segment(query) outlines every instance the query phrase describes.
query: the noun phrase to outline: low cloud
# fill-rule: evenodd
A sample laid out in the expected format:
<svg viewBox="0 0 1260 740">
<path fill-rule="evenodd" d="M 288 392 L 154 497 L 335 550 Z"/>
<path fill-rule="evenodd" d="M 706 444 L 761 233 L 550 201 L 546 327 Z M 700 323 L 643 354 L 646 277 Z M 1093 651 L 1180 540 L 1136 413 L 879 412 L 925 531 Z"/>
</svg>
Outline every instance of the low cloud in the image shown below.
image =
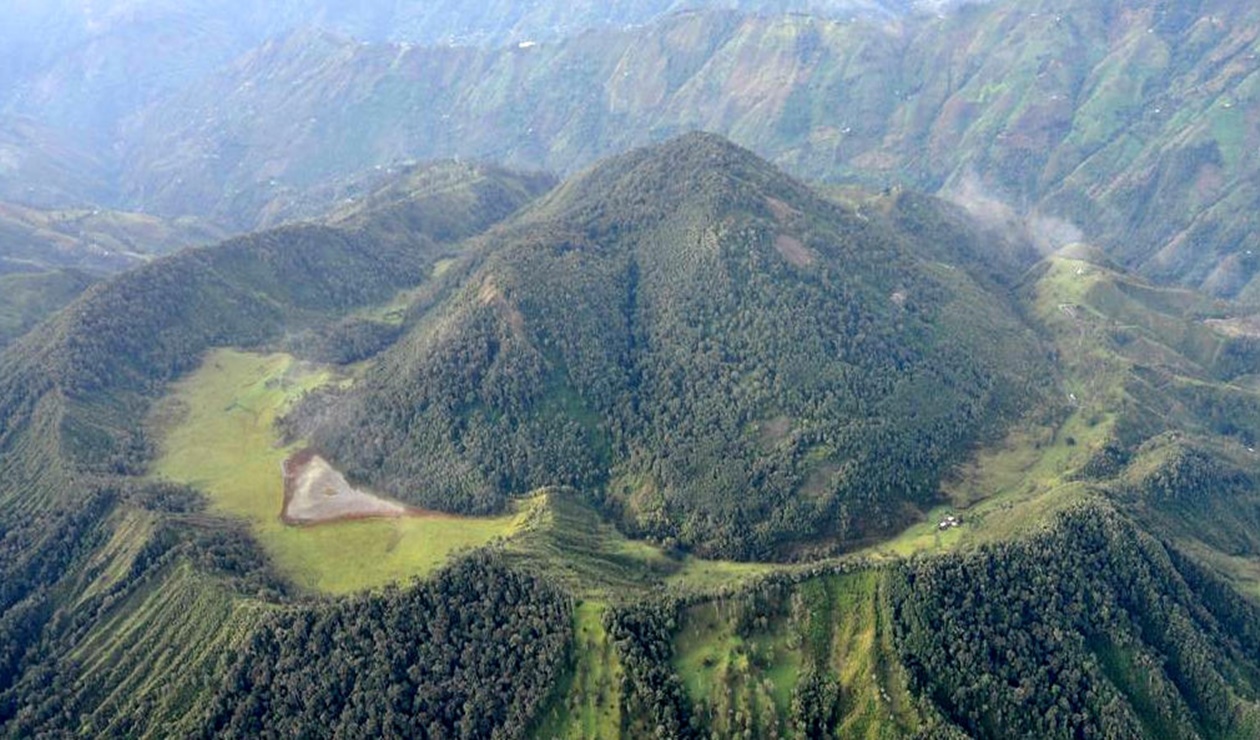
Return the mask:
<svg viewBox="0 0 1260 740">
<path fill-rule="evenodd" d="M 1067 219 L 1042 212 L 1037 209 L 1018 209 L 985 185 L 980 177 L 973 171 L 968 171 L 941 192 L 942 197 L 960 206 L 974 218 L 987 227 L 999 232 L 1012 241 L 1030 243 L 1043 256 L 1053 253 L 1067 245 L 1084 241 L 1084 235 L 1081 229 Z"/>
</svg>

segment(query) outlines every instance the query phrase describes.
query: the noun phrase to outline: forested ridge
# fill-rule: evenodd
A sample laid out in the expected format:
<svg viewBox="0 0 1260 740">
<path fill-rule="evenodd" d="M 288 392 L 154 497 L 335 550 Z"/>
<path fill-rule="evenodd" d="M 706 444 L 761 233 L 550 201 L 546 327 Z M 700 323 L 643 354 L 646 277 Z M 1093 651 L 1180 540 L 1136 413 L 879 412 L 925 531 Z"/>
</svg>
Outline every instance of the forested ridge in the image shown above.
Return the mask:
<svg viewBox="0 0 1260 740">
<path fill-rule="evenodd" d="M 1041 737 L 1246 737 L 1260 730 L 1260 684 L 1255 683 L 1260 659 L 1260 610 L 1192 560 L 1147 534 L 1108 506 L 1083 507 L 1060 517 L 1049 530 L 1024 540 L 954 557 L 918 559 L 895 569 L 892 576 L 898 643 L 916 691 L 922 692 L 972 737 L 1036 736 Z"/>
<path fill-rule="evenodd" d="M 36 480 L 51 466 L 102 474 L 133 474 L 142 470 L 152 450 L 140 423 L 150 401 L 165 391 L 167 383 L 194 367 L 208 347 L 276 344 L 287 334 L 314 329 L 328 334 L 327 326 L 357 307 L 387 301 L 398 291 L 422 281 L 437 260 L 451 253 L 453 242 L 475 234 L 516 209 L 551 185 L 550 179 L 458 165 L 437 165 L 412 174 L 408 199 L 399 188 L 384 190 L 360 208 L 340 216 L 333 225 L 311 223 L 291 225 L 166 257 L 99 284 L 0 355 L 0 450 L 6 453 L 0 491 L 48 489 Z M 354 349 L 324 351 L 354 355 Z"/>
<path fill-rule="evenodd" d="M 570 602 L 552 587 L 509 570 L 492 554 L 465 557 L 430 581 L 337 602 L 285 610 L 266 620 L 228 663 L 204 728 L 204 737 L 285 737 L 318 731 L 340 737 L 522 737 L 558 675 L 571 641 Z"/>
<path fill-rule="evenodd" d="M 319 398 L 289 420 L 352 477 L 424 506 L 473 513 L 501 510 L 508 498 L 545 485 L 569 485 L 594 495 L 634 533 L 672 539 L 700 552 L 745 558 L 781 557 L 786 544 L 816 536 L 839 544 L 890 530 L 902 522 L 899 504 L 930 502 L 940 472 L 981 435 L 993 432 L 1034 398 L 1042 363 L 1034 336 L 966 272 L 923 262 L 913 232 L 824 201 L 758 159 L 714 136 L 692 135 L 612 160 L 571 181 L 490 236 L 460 288 L 382 356 L 361 382 L 341 396 Z"/>
</svg>

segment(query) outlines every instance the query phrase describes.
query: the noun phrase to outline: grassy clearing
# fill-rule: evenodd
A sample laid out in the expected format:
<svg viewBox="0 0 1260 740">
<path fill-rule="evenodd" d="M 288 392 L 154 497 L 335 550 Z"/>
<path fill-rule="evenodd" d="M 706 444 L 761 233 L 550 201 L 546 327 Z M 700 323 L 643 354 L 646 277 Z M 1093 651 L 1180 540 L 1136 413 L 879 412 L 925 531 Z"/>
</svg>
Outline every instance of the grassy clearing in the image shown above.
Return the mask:
<svg viewBox="0 0 1260 740">
<path fill-rule="evenodd" d="M 793 586 L 784 603 L 767 602 L 756 608 L 745 598 L 719 599 L 692 606 L 685 613 L 675 643 L 675 667 L 705 727 L 718 736 L 733 736 L 749 719 L 758 736 L 790 736 L 794 727 L 792 699 L 800 681 L 808 674 L 822 675 L 837 688 L 840 699 L 834 734 L 839 737 L 881 738 L 910 736 L 921 723 L 892 643 L 890 611 L 883 590 L 882 573 L 874 569 L 854 573 L 813 578 Z"/>
<path fill-rule="evenodd" d="M 719 599 L 692 607 L 684 615 L 683 626 L 675 640 L 675 667 L 696 710 L 707 726 L 719 736 L 732 736 L 739 728 L 739 718 L 748 716 L 758 736 L 783 735 L 789 726 L 792 693 L 799 678 L 804 656 L 792 623 L 786 618 L 771 619 L 762 626 L 739 630 L 736 608 Z"/>
<path fill-rule="evenodd" d="M 691 557 L 687 557 L 678 571 L 665 580 L 672 588 L 692 593 L 717 593 L 733 589 L 761 576 L 792 567 L 777 564 L 750 562 L 716 561 Z"/>
<path fill-rule="evenodd" d="M 280 464 L 294 450 L 280 445 L 272 422 L 300 395 L 334 379 L 327 371 L 306 366 L 283 354 L 261 355 L 225 349 L 209 353 L 201 368 L 177 384 L 172 394 L 154 409 L 153 423 L 162 433 L 161 455 L 152 467 L 155 476 L 195 486 L 207 494 L 214 511 L 246 519 L 277 566 L 303 588 L 333 593 L 343 593 L 427 574 L 446 561 L 450 554 L 463 548 L 473 548 L 515 532 L 531 504 L 526 503 L 514 514 L 490 518 L 440 516 L 340 522 L 305 528 L 286 527 L 279 519 L 283 496 Z"/>
<path fill-rule="evenodd" d="M 664 587 L 674 592 L 692 595 L 714 594 L 734 590 L 763 575 L 792 566 L 707 560 L 688 555 L 670 554 L 646 541 L 630 539 L 604 518 L 574 490 L 552 489 L 539 494 L 537 504 L 506 546 L 506 552 L 521 566 L 559 583 L 579 598 L 601 601 L 634 598 Z"/>
<path fill-rule="evenodd" d="M 549 739 L 556 738 L 593 739 L 621 736 L 621 689 L 622 671 L 615 649 L 602 625 L 602 615 L 606 605 L 601 602 L 586 601 L 579 604 L 574 612 L 575 658 L 573 668 L 558 685 L 552 705 L 543 716 L 536 737 Z"/>
<path fill-rule="evenodd" d="M 826 586 L 831 599 L 834 628 L 830 665 L 841 686 L 842 703 L 840 723 L 836 733 L 838 737 L 869 738 L 900 737 L 912 734 L 920 722 L 909 692 L 906 675 L 893 646 L 891 619 L 879 572 L 867 571 L 827 579 Z"/>
</svg>

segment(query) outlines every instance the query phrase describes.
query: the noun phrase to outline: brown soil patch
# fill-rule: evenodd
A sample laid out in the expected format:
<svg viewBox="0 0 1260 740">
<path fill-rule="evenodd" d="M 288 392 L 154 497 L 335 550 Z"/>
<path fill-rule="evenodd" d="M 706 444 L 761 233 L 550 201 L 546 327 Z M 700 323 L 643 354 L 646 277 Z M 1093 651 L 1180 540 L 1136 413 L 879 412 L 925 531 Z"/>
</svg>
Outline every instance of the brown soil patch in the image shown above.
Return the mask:
<svg viewBox="0 0 1260 740">
<path fill-rule="evenodd" d="M 833 489 L 835 476 L 840 472 L 840 467 L 831 463 L 822 463 L 810 473 L 805 482 L 801 487 L 799 492 L 801 496 L 812 502 L 821 503 Z"/>
<path fill-rule="evenodd" d="M 758 441 L 764 448 L 772 448 L 787 438 L 792 429 L 792 421 L 787 415 L 780 415 L 761 422 L 758 426 Z"/>
<path fill-rule="evenodd" d="M 806 267 L 812 265 L 815 260 L 813 253 L 798 239 L 788 235 L 780 234 L 775 237 L 774 246 L 779 253 L 792 264 L 798 267 Z"/>
<path fill-rule="evenodd" d="M 518 336 L 523 335 L 525 326 L 525 318 L 516 306 L 510 304 L 491 279 L 487 279 L 480 288 L 478 297 L 483 305 L 496 307 L 502 314 L 514 334 Z"/>
<path fill-rule="evenodd" d="M 352 487 L 342 474 L 312 450 L 307 449 L 296 453 L 282 463 L 284 483 L 284 500 L 281 517 L 285 524 L 301 526 L 348 520 L 374 518 L 394 518 L 406 516 L 433 516 L 432 512 L 414 508 Z"/>
<path fill-rule="evenodd" d="M 774 197 L 766 196 L 766 201 L 767 205 L 776 219 L 783 223 L 798 212 L 783 201 Z"/>
</svg>

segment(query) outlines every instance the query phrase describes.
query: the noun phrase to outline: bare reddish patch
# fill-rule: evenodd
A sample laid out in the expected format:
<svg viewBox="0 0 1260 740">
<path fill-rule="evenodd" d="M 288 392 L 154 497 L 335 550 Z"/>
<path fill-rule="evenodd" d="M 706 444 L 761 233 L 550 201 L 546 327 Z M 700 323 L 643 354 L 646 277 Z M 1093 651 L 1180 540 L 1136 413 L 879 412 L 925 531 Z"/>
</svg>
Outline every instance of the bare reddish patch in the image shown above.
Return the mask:
<svg viewBox="0 0 1260 740">
<path fill-rule="evenodd" d="M 1226 184 L 1224 172 L 1218 165 L 1206 164 L 1199 168 L 1194 185 L 1195 194 L 1202 203 L 1214 199 Z"/>
<path fill-rule="evenodd" d="M 774 244 L 775 248 L 784 258 L 797 267 L 806 267 L 812 265 L 815 260 L 813 253 L 803 245 L 799 239 L 785 234 L 778 234 L 775 239 Z"/>
<path fill-rule="evenodd" d="M 1233 337 L 1260 337 L 1260 314 L 1251 316 L 1226 319 L 1207 319 L 1204 323 L 1213 329 L 1223 334 Z"/>
<path fill-rule="evenodd" d="M 763 447 L 771 448 L 786 439 L 792 430 L 792 419 L 785 415 L 780 415 L 761 422 L 758 426 L 758 440 Z"/>
<path fill-rule="evenodd" d="M 783 201 L 774 197 L 766 196 L 765 200 L 769 209 L 778 221 L 783 222 L 799 212 L 797 211 Z"/>
<path fill-rule="evenodd" d="M 494 283 L 492 279 L 487 279 L 481 287 L 478 297 L 482 304 L 492 306 L 498 309 L 509 326 L 517 336 L 523 335 L 525 328 L 525 319 L 522 313 L 504 297 L 502 293 Z"/>
</svg>

